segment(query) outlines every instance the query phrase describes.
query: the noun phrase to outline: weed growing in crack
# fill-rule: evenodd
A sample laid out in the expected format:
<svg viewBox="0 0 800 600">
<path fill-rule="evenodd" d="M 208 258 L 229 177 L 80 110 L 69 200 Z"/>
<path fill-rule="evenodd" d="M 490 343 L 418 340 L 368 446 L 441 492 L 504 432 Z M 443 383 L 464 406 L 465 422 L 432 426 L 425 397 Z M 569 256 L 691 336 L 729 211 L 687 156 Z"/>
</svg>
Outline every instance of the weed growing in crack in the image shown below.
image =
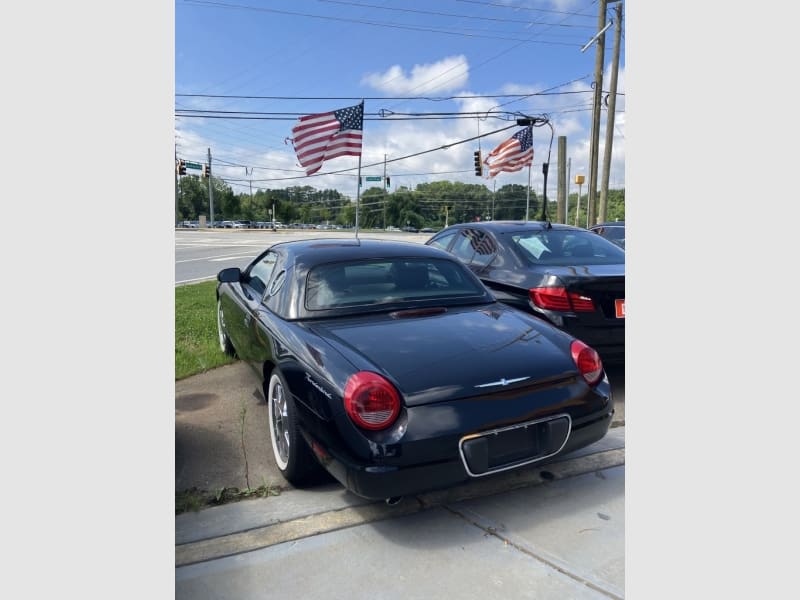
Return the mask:
<svg viewBox="0 0 800 600">
<path fill-rule="evenodd" d="M 243 400 L 241 404 L 240 415 L 240 437 L 245 467 L 245 481 L 248 489 L 250 489 L 249 474 L 249 469 L 245 441 L 244 436 L 245 432 L 245 428 L 247 408 L 245 401 Z"/>
</svg>

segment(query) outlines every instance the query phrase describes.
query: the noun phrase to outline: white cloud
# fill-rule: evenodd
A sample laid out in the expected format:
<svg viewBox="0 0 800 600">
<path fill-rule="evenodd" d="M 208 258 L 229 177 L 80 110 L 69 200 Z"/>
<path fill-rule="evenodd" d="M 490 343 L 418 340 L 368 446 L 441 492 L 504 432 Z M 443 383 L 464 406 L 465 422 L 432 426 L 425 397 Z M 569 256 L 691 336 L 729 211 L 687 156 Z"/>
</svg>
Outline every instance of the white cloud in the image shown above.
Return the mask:
<svg viewBox="0 0 800 600">
<path fill-rule="evenodd" d="M 400 65 L 393 65 L 382 73 L 371 73 L 362 78 L 362 84 L 368 85 L 377 90 L 388 94 L 407 95 L 417 95 L 435 92 L 442 93 L 462 88 L 466 84 L 469 74 L 469 63 L 463 55 L 444 58 L 437 62 L 428 64 L 414 65 L 408 75 Z"/>
</svg>

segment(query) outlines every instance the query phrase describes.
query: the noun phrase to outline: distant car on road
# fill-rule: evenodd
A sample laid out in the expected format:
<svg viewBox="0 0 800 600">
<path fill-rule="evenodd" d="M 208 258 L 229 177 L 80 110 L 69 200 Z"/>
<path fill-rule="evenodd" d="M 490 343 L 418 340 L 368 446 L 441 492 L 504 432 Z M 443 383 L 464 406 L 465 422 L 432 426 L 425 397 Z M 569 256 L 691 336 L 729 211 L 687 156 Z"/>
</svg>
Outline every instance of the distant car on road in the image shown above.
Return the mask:
<svg viewBox="0 0 800 600">
<path fill-rule="evenodd" d="M 624 249 L 625 247 L 625 221 L 615 221 L 613 222 L 601 223 L 591 227 L 590 230 L 599 235 L 618 245 Z"/>
<path fill-rule="evenodd" d="M 625 331 L 625 250 L 602 237 L 582 228 L 546 222 L 500 221 L 488 221 L 454 225 L 441 231 L 425 243 L 446 250 L 458 258 L 474 272 L 499 300 L 533 314 L 568 332 L 596 349 L 607 363 L 624 361 Z"/>
<path fill-rule="evenodd" d="M 273 244 L 242 270 L 235 266 L 218 272 L 217 319 L 220 349 L 249 363 L 263 383 L 273 457 L 284 477 L 297 487 L 312 484 L 323 467 L 349 491 L 366 498 L 394 501 L 403 496 L 445 487 L 551 459 L 593 443 L 605 436 L 614 414 L 609 381 L 597 351 L 545 321 L 500 303 L 463 264 L 445 252 L 422 244 L 381 240 L 310 239 Z"/>
</svg>

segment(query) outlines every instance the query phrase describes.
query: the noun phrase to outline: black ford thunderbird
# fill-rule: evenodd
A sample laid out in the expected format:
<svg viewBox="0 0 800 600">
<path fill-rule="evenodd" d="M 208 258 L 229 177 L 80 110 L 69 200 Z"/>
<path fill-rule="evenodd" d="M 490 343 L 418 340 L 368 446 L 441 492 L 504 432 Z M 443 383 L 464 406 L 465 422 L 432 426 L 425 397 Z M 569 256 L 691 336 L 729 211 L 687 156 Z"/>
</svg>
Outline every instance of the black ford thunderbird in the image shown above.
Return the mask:
<svg viewBox="0 0 800 600">
<path fill-rule="evenodd" d="M 244 269 L 228 268 L 218 272 L 217 313 L 221 350 L 251 364 L 261 378 L 268 405 L 269 433 L 276 464 L 287 480 L 297 487 L 313 482 L 323 467 L 351 492 L 369 499 L 390 499 L 444 487 L 550 459 L 595 442 L 606 434 L 614 412 L 610 387 L 598 352 L 569 334 L 533 316 L 499 302 L 469 269 L 441 249 L 414 243 L 356 239 L 290 241 L 270 246 Z"/>
</svg>

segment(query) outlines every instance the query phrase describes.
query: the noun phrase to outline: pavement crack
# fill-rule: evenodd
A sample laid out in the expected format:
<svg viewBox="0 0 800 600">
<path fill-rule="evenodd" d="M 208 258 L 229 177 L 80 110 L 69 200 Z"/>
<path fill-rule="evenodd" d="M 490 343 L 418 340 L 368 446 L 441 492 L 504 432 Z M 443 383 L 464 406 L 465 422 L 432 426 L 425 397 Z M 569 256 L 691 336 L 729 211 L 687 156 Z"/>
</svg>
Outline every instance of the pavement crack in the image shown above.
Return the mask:
<svg viewBox="0 0 800 600">
<path fill-rule="evenodd" d="M 502 525 L 495 527 L 480 522 L 477 514 L 474 519 L 465 511 L 461 511 L 448 505 L 440 506 L 452 514 L 484 532 L 484 537 L 493 537 L 507 545 L 537 561 L 542 563 L 575 581 L 580 583 L 591 589 L 616 600 L 624 600 L 624 597 L 618 595 L 566 569 L 560 565 L 540 554 L 515 542 L 505 535 L 501 535 L 500 531 L 506 529 Z"/>
</svg>

